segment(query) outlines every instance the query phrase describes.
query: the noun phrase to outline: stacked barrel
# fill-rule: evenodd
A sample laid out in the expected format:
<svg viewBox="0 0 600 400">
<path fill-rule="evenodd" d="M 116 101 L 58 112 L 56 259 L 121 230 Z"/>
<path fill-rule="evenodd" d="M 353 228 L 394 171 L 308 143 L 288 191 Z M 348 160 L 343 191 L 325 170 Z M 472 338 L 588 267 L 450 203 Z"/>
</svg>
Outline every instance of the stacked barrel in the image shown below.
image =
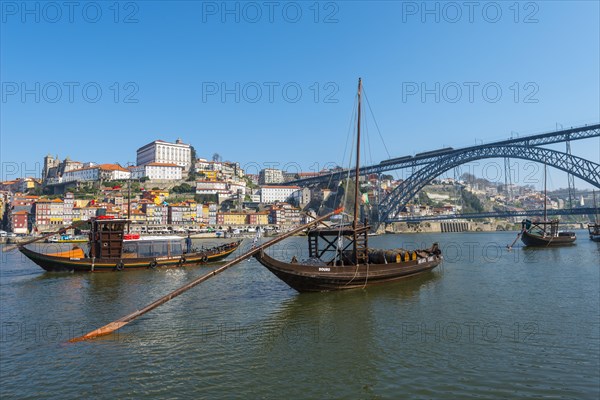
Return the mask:
<svg viewBox="0 0 600 400">
<path fill-rule="evenodd" d="M 379 249 L 369 249 L 368 253 L 369 263 L 374 264 L 379 264 L 398 263 L 416 260 L 418 256 L 416 251 L 411 251 L 400 248 L 396 249 L 391 249 L 387 250 Z"/>
</svg>

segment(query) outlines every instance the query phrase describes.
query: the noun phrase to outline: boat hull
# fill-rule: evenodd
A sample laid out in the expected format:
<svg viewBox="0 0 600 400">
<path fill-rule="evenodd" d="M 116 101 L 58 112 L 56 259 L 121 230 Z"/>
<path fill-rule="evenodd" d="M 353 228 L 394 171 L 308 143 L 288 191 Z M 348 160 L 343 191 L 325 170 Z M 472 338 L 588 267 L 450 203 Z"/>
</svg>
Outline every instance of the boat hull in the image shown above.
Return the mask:
<svg viewBox="0 0 600 400">
<path fill-rule="evenodd" d="M 600 234 L 596 235 L 592 234 L 590 234 L 590 238 L 591 240 L 596 242 L 600 242 Z"/>
<path fill-rule="evenodd" d="M 524 231 L 521 237 L 522 242 L 527 246 L 534 247 L 547 247 L 564 246 L 575 245 L 576 235 L 562 236 L 545 236 L 535 235 L 528 232 Z"/>
<path fill-rule="evenodd" d="M 185 254 L 178 256 L 112 259 L 96 260 L 85 257 L 72 257 L 56 256 L 36 252 L 25 247 L 20 247 L 19 250 L 28 258 L 46 271 L 55 272 L 102 272 L 125 271 L 160 268 L 167 267 L 178 267 L 205 264 L 219 261 L 225 258 L 235 251 L 241 243 L 241 240 L 218 252 L 201 252 Z"/>
<path fill-rule="evenodd" d="M 277 260 L 262 252 L 255 254 L 256 259 L 276 276 L 298 292 L 316 292 L 351 289 L 391 282 L 430 271 L 439 265 L 443 259 L 441 255 L 432 255 L 426 258 L 399 263 L 381 264 L 373 264 L 354 266 L 319 266 L 294 263 L 288 263 Z"/>
</svg>

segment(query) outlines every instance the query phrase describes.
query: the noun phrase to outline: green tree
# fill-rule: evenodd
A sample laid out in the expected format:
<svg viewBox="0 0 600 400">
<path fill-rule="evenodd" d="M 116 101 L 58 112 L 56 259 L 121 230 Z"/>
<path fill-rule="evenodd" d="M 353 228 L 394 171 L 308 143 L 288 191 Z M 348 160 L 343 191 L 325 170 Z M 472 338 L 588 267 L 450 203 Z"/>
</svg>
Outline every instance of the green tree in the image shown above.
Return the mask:
<svg viewBox="0 0 600 400">
<path fill-rule="evenodd" d="M 483 212 L 484 210 L 483 205 L 477 196 L 470 192 L 465 190 L 463 190 L 461 194 L 463 206 L 463 213 L 470 213 Z"/>
<path fill-rule="evenodd" d="M 193 197 L 197 203 L 200 203 L 204 204 L 210 202 L 216 203 L 218 200 L 218 196 L 215 194 L 197 194 Z"/>
<path fill-rule="evenodd" d="M 172 188 L 172 192 L 177 193 L 194 193 L 195 191 L 195 187 L 193 187 L 190 185 L 186 183 L 183 183 L 181 184 Z"/>
</svg>

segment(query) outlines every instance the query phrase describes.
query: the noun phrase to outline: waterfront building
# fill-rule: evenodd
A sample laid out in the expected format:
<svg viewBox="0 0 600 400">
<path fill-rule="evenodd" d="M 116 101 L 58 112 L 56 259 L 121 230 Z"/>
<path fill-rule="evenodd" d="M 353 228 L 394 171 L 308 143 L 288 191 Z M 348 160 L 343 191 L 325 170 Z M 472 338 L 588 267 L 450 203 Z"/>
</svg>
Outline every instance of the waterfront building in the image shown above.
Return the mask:
<svg viewBox="0 0 600 400">
<path fill-rule="evenodd" d="M 7 221 L 6 223 L 9 228 L 13 225 L 12 218 L 12 213 L 20 211 L 26 211 L 29 216 L 33 215 L 32 214 L 32 209 L 33 205 L 40 197 L 31 195 L 26 195 L 19 193 L 17 193 L 11 197 L 9 207 L 7 207 L 5 212 Z"/>
<path fill-rule="evenodd" d="M 152 162 L 144 165 L 139 165 L 134 167 L 130 167 L 131 173 L 133 179 L 140 179 L 146 177 L 152 180 L 179 180 L 183 179 L 183 166 L 173 163 Z"/>
<path fill-rule="evenodd" d="M 269 223 L 269 211 L 264 211 L 262 212 L 248 213 L 248 218 L 247 222 L 248 224 L 253 226 L 264 225 L 268 225 Z"/>
<path fill-rule="evenodd" d="M 181 139 L 177 139 L 175 143 L 171 143 L 161 140 L 156 140 L 141 147 L 137 151 L 137 166 L 143 166 L 154 163 L 163 164 L 174 164 L 182 167 L 185 172 L 189 171 L 191 164 L 191 146 L 188 144 L 184 144 Z"/>
<path fill-rule="evenodd" d="M 11 213 L 11 223 L 10 228 L 13 233 L 18 234 L 29 234 L 29 212 L 23 210 L 20 211 L 15 211 Z"/>
<path fill-rule="evenodd" d="M 146 223 L 149 225 L 166 225 L 168 222 L 168 207 L 162 204 L 157 204 L 153 202 L 149 201 L 147 202 L 141 202 L 141 207 L 142 211 L 146 214 Z"/>
<path fill-rule="evenodd" d="M 276 203 L 270 207 L 269 214 L 269 219 L 271 224 L 282 225 L 300 225 L 300 210 L 287 203 Z"/>
<path fill-rule="evenodd" d="M 190 206 L 188 203 L 182 203 L 169 204 L 168 208 L 168 224 L 175 225 L 182 225 L 189 224 L 193 223 Z M 195 213 L 195 206 L 194 208 L 194 215 Z"/>
<path fill-rule="evenodd" d="M 266 204 L 271 204 L 275 202 L 286 202 L 290 196 L 301 189 L 297 186 L 261 186 L 260 191 L 260 202 Z"/>
<path fill-rule="evenodd" d="M 208 210 L 209 214 L 208 219 L 209 217 L 208 224 L 211 225 L 216 225 L 217 213 L 218 206 L 217 203 L 211 202 L 209 203 L 208 204 Z"/>
<path fill-rule="evenodd" d="M 94 206 L 85 206 L 83 207 L 75 207 L 73 210 L 73 221 L 77 221 L 78 220 L 82 221 L 86 221 L 93 217 L 95 217 L 97 214 L 98 207 Z"/>
<path fill-rule="evenodd" d="M 73 212 L 75 200 L 74 202 L 74 194 L 70 192 L 67 192 L 64 197 L 63 204 L 63 222 L 65 225 L 69 225 L 73 222 L 74 216 L 74 212 Z"/>
<path fill-rule="evenodd" d="M 220 225 L 235 226 L 239 226 L 247 224 L 247 218 L 248 218 L 246 213 L 238 212 L 217 212 L 217 224 Z"/>
<path fill-rule="evenodd" d="M 129 219 L 132 223 L 139 224 L 146 224 L 147 222 L 146 215 L 142 210 L 136 209 L 131 209 L 131 211 L 129 214 Z M 125 215 L 127 215 L 126 212 Z"/>
<path fill-rule="evenodd" d="M 50 217 L 51 219 L 50 212 L 51 200 L 47 199 L 40 199 L 36 202 L 35 202 L 32 208 L 33 218 L 33 222 L 38 232 L 43 232 L 49 230 L 51 224 Z"/>
<path fill-rule="evenodd" d="M 282 183 L 284 182 L 284 178 L 283 171 L 278 169 L 267 168 L 263 169 L 259 172 L 258 185 L 266 185 Z"/>
<path fill-rule="evenodd" d="M 196 206 L 196 221 L 198 224 L 207 225 L 209 220 L 209 208 L 208 204 L 204 204 L 198 203 Z"/>
</svg>

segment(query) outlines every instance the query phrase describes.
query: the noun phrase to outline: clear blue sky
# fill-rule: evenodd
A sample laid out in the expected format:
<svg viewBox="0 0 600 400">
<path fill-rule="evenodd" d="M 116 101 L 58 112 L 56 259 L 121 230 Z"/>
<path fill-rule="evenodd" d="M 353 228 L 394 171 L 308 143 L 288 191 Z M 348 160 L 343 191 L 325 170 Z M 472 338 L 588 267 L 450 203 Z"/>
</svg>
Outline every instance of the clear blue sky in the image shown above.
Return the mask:
<svg viewBox="0 0 600 400">
<path fill-rule="evenodd" d="M 195 146 L 199 156 L 209 158 L 217 151 L 224 159 L 238 161 L 252 173 L 259 166 L 296 163 L 306 171 L 330 162 L 341 164 L 358 79 L 361 75 L 376 119 L 392 157 L 449 146 L 457 147 L 506 138 L 514 131 L 522 135 L 555 129 L 558 122 L 566 127 L 600 121 L 600 10 L 598 1 L 532 2 L 480 2 L 473 10 L 464 2 L 429 2 L 425 11 L 422 2 L 288 2 L 247 2 L 229 2 L 225 11 L 222 2 L 172 2 L 152 1 L 122 2 L 116 9 L 113 2 L 79 2 L 73 10 L 61 3 L 2 2 L 0 76 L 2 91 L 0 123 L 1 135 L 2 180 L 32 173 L 48 153 L 83 161 L 135 163 L 135 149 L 155 139 L 174 140 L 179 137 Z M 575 155 L 600 162 L 600 140 L 572 144 Z M 368 161 L 377 162 L 388 157 L 372 124 Z M 555 171 L 554 186 L 565 186 L 565 175 Z M 433 90 L 422 98 L 421 89 Z M 222 88 L 232 91 L 222 97 Z"/>
</svg>

